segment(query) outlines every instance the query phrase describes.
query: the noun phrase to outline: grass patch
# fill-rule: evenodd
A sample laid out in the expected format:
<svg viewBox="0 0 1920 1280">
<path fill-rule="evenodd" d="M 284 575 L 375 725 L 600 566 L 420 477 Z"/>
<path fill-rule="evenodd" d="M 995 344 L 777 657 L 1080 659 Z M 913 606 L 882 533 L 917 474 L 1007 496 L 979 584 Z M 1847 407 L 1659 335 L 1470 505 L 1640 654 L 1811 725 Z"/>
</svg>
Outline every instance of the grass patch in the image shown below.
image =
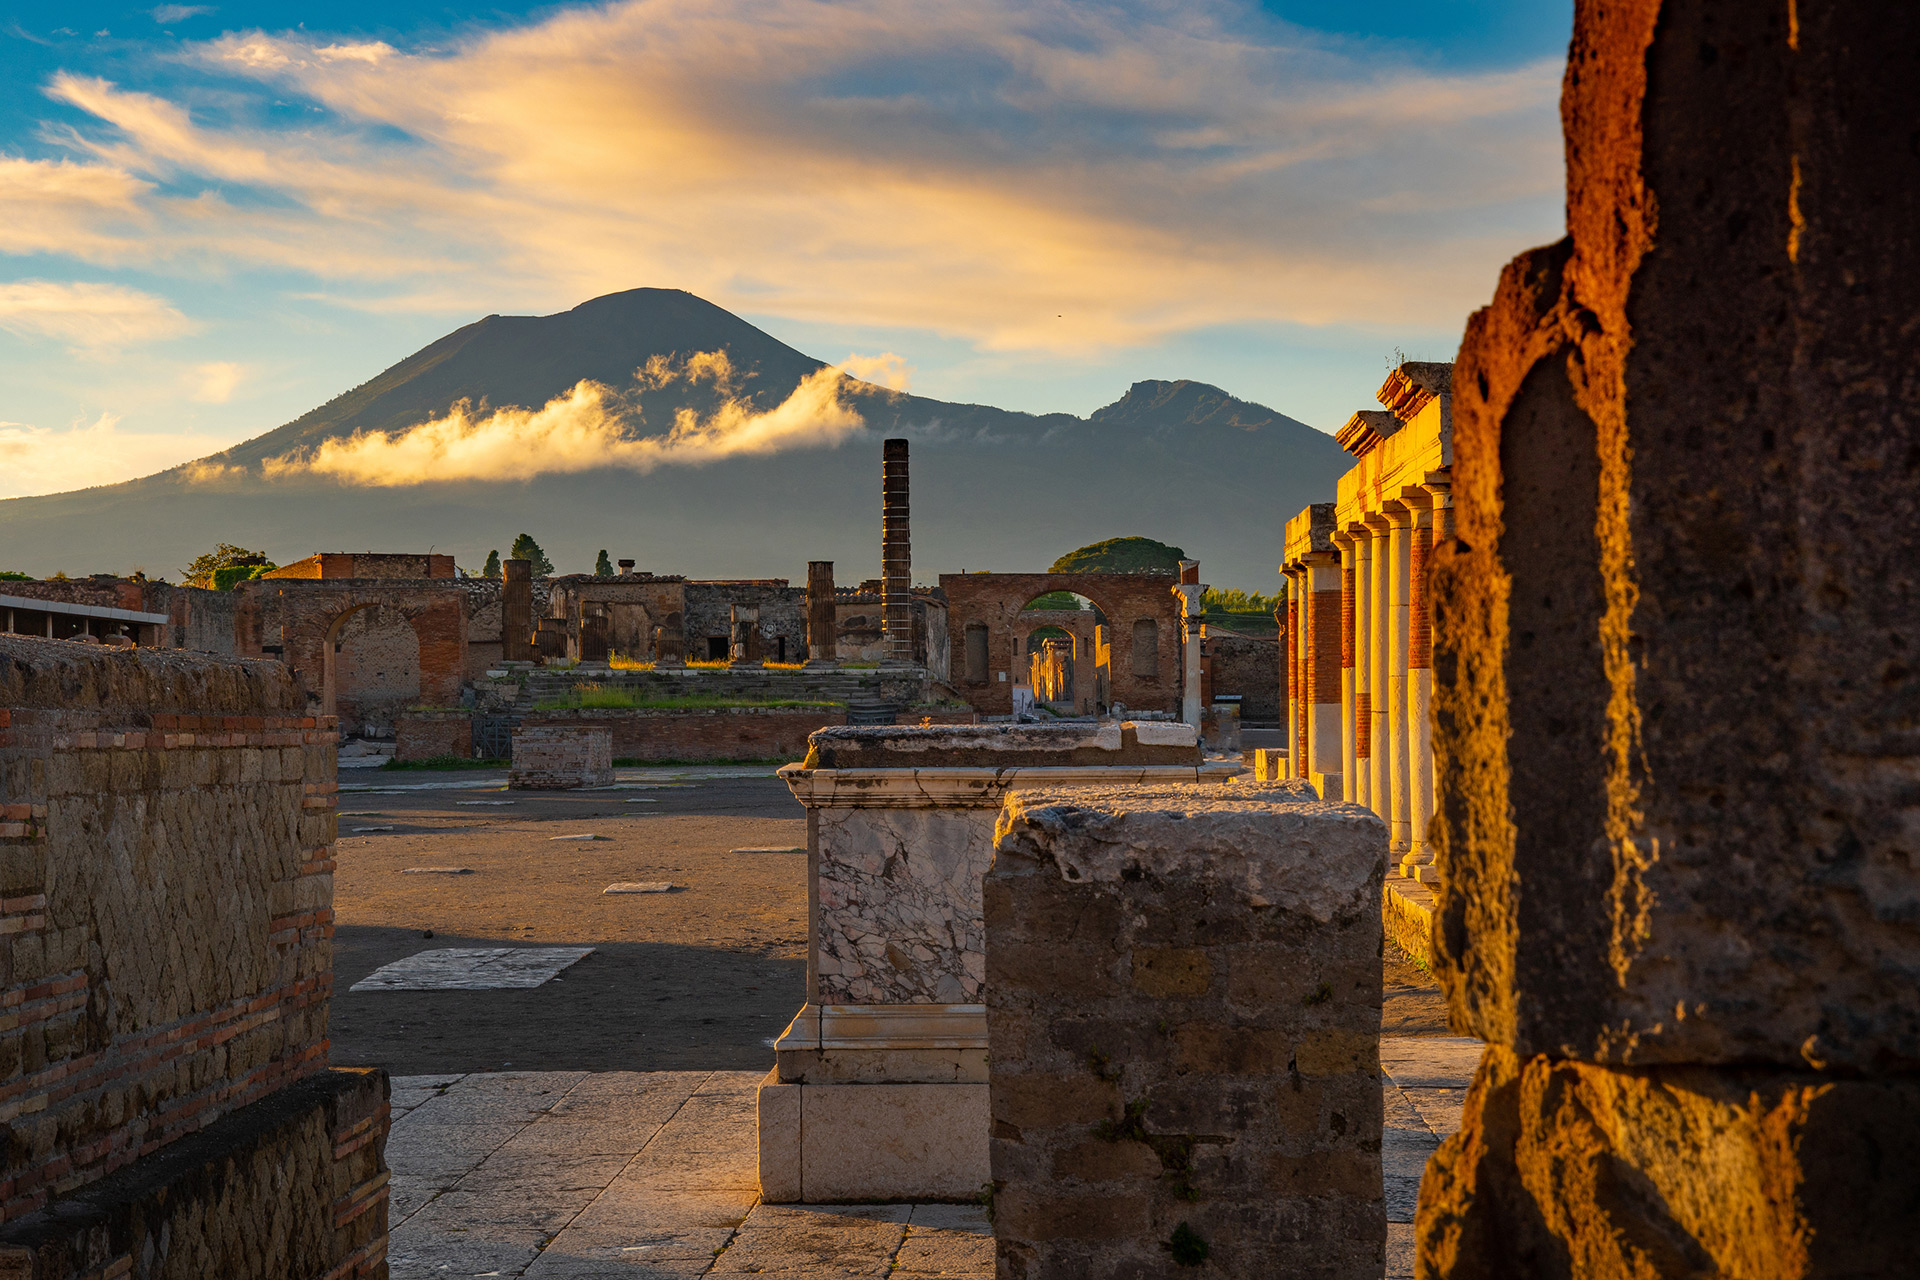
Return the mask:
<svg viewBox="0 0 1920 1280">
<path fill-rule="evenodd" d="M 636 659 L 614 652 L 609 655 L 609 667 L 615 670 L 648 672 L 654 670 L 656 666 L 655 661 Z"/>
<path fill-rule="evenodd" d="M 609 709 L 650 709 L 673 710 L 715 709 L 841 709 L 844 703 L 821 699 L 760 698 L 714 693 L 670 694 L 582 683 L 560 697 L 536 701 L 534 710 Z"/>
<path fill-rule="evenodd" d="M 510 761 L 503 759 L 475 759 L 447 755 L 414 761 L 389 760 L 379 767 L 379 771 L 490 769 L 504 769 L 510 767 Z"/>
</svg>

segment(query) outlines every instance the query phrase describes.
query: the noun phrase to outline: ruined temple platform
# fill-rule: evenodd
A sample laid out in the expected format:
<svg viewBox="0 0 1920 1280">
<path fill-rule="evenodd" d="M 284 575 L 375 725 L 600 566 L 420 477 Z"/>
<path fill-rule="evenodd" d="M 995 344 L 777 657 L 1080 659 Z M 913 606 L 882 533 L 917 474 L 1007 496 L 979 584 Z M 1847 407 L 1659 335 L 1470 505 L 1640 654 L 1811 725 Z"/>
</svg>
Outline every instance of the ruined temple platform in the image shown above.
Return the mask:
<svg viewBox="0 0 1920 1280">
<path fill-rule="evenodd" d="M 536 1072 L 396 1077 L 393 1082 L 393 1128 L 387 1151 L 391 1181 L 391 1280 L 426 1280 L 479 1275 L 559 1280 L 670 1280 L 711 1275 L 774 1274 L 793 1280 L 856 1276 L 990 1280 L 994 1248 L 985 1211 L 973 1205 L 762 1205 L 758 1198 L 754 1099 L 764 1071 L 635 1072 Z M 1381 1047 L 1386 1126 L 1383 1148 L 1389 1228 L 1386 1280 L 1412 1276 L 1412 1213 L 1424 1159 L 1455 1128 L 1480 1045 L 1472 1040 L 1388 1035 Z"/>
</svg>

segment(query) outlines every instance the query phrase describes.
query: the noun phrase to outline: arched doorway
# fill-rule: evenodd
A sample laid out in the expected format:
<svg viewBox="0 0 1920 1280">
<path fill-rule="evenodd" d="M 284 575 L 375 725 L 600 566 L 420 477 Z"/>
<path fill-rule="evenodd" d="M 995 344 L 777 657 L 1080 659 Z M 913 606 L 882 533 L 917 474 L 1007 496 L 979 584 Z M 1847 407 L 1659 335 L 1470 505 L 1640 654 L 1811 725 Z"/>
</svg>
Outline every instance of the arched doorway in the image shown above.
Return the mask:
<svg viewBox="0 0 1920 1280">
<path fill-rule="evenodd" d="M 1106 615 L 1090 598 L 1070 591 L 1060 590 L 1039 593 L 1021 608 L 1017 625 L 1023 630 L 1016 666 L 1033 702 L 1061 715 L 1099 714 L 1105 712 L 1108 683 L 1102 665 L 1111 646 L 1105 634 Z"/>
<path fill-rule="evenodd" d="M 341 716 L 343 730 L 362 732 L 390 728 L 399 711 L 421 699 L 422 685 L 420 641 L 412 617 L 399 607 L 378 600 L 354 603 L 329 621 L 322 648 L 322 713 Z"/>
</svg>

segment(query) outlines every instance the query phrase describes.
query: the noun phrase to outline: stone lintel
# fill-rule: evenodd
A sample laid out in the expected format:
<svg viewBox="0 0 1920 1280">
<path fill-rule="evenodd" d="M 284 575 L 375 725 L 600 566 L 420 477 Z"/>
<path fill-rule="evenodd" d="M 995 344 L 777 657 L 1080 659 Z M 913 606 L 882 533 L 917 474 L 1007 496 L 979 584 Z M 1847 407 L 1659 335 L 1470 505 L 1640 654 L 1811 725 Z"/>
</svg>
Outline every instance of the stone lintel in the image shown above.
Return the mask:
<svg viewBox="0 0 1920 1280">
<path fill-rule="evenodd" d="M 1239 765 L 1218 762 L 1195 766 L 1154 765 L 1022 766 L 999 768 L 938 767 L 914 769 L 809 769 L 801 765 L 787 765 L 777 771 L 802 804 L 810 808 L 998 808 L 1009 792 L 1049 787 L 1104 786 L 1132 784 L 1225 783 L 1243 770 Z"/>
</svg>

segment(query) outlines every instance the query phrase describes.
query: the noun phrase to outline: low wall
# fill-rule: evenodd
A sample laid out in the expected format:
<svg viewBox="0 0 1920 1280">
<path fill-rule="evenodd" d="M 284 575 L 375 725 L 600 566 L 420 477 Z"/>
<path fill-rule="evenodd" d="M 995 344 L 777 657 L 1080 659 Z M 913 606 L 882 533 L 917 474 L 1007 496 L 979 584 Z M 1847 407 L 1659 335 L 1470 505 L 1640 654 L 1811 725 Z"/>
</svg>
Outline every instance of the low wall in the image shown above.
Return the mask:
<svg viewBox="0 0 1920 1280">
<path fill-rule="evenodd" d="M 155 1175 L 183 1139 L 325 1070 L 331 965 L 337 734 L 331 718 L 303 716 L 305 694 L 282 665 L 0 636 L 0 1046 L 0 1117 L 8 1136 L 0 1179 L 0 1219 L 9 1223 L 50 1207 L 57 1214 L 84 1189 L 118 1173 Z M 223 1257 L 210 1207 L 169 1201 L 171 1250 Z M 295 1215 L 331 1213 L 288 1185 L 271 1192 Z M 286 1274 L 235 1267 L 219 1273 L 238 1278 Z M 372 1143 L 384 1143 L 384 1113 Z"/>
<path fill-rule="evenodd" d="M 396 745 L 394 758 L 398 761 L 419 761 L 451 757 L 469 759 L 473 757 L 473 731 L 471 714 L 464 711 L 433 713 L 405 713 L 395 719 Z"/>
<path fill-rule="evenodd" d="M 1381 925 L 1376 905 L 1388 850 L 1384 825 L 1367 810 L 1305 798 L 1298 787 L 1184 786 L 1016 791 L 998 819 L 995 865 L 984 881 L 996 1253 L 1000 1277 L 1209 1275 L 1374 1280 L 1383 1273 L 1386 1230 L 1381 1153 L 1383 1114 L 1378 1072 Z"/>
<path fill-rule="evenodd" d="M 603 726 L 575 724 L 523 725 L 513 730 L 509 788 L 548 790 L 610 786 L 613 780 L 611 737 Z"/>
<path fill-rule="evenodd" d="M 808 735 L 821 728 L 846 724 L 844 708 L 818 709 L 737 708 L 684 710 L 614 709 L 551 710 L 528 713 L 521 722 L 524 727 L 595 727 L 612 734 L 612 758 L 642 760 L 798 760 L 806 756 Z"/>
</svg>

